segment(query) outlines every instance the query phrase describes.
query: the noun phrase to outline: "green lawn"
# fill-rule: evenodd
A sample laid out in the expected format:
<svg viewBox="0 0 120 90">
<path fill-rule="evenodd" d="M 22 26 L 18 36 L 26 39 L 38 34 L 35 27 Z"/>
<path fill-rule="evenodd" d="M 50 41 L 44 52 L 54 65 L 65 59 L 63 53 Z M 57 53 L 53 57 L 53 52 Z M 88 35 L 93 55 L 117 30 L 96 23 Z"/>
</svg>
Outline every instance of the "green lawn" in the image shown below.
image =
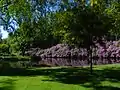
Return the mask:
<svg viewBox="0 0 120 90">
<path fill-rule="evenodd" d="M 115 64 L 113 65 L 107 65 L 95 66 L 94 69 L 94 74 L 92 75 L 90 75 L 88 67 L 81 68 L 77 67 L 75 68 L 71 67 L 67 68 L 68 67 L 51 68 L 53 67 L 47 68 L 33 68 L 29 69 L 11 68 L 2 68 L 0 74 L 0 90 L 120 90 L 120 64 Z"/>
</svg>

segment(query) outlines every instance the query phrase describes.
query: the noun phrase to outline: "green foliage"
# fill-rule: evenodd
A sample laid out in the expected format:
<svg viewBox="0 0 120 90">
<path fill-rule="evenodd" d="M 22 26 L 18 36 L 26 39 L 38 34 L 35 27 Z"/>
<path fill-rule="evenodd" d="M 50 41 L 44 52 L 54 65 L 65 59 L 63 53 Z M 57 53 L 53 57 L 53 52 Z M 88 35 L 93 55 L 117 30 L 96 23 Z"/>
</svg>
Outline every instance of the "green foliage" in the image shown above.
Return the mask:
<svg viewBox="0 0 120 90">
<path fill-rule="evenodd" d="M 0 44 L 0 53 L 9 53 L 9 45 L 5 44 Z"/>
<path fill-rule="evenodd" d="M 112 5 L 108 8 L 106 10 L 107 15 L 112 18 L 112 23 L 114 26 L 112 29 L 111 27 L 110 34 L 116 36 L 120 36 L 120 2 L 114 1 L 110 4 Z"/>
<path fill-rule="evenodd" d="M 56 44 L 57 40 L 56 39 L 53 35 L 52 30 L 52 26 L 50 25 L 51 23 L 49 21 L 48 17 L 44 18 L 46 17 L 42 17 L 38 22 L 32 21 L 34 22 L 23 22 L 17 30 L 13 33 L 11 33 L 9 34 L 8 43 L 11 45 L 12 51 L 20 51 L 24 56 L 25 51 L 30 48 L 32 47 L 36 47 L 45 48 L 49 47 L 55 44 Z"/>
<path fill-rule="evenodd" d="M 79 7 L 71 9 L 71 10 L 58 13 L 56 13 L 57 20 L 54 22 L 56 22 L 54 26 L 55 27 L 54 34 L 55 35 L 61 37 L 61 40 L 67 43 L 72 44 L 81 45 L 81 44 L 85 45 L 89 45 L 90 42 L 92 42 L 92 37 L 100 37 L 106 35 L 109 30 L 110 30 L 112 26 L 111 22 L 111 18 L 110 18 L 103 13 L 98 13 L 94 11 L 94 8 L 89 7 L 91 6 L 82 7 L 84 6 L 80 7 Z"/>
</svg>

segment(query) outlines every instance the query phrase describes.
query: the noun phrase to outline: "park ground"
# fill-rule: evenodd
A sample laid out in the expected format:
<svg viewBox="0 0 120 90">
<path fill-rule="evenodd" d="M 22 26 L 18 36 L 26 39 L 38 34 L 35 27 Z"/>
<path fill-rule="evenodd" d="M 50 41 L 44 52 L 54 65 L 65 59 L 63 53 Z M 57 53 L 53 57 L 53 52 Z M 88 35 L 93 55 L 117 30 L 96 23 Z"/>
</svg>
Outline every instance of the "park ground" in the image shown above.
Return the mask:
<svg viewBox="0 0 120 90">
<path fill-rule="evenodd" d="M 90 73 L 89 67 L 58 67 L 40 68 L 5 68 L 1 69 L 0 76 L 0 90 L 120 90 L 120 64 L 114 64 L 110 65 L 100 65 L 94 66 L 93 76 Z"/>
</svg>

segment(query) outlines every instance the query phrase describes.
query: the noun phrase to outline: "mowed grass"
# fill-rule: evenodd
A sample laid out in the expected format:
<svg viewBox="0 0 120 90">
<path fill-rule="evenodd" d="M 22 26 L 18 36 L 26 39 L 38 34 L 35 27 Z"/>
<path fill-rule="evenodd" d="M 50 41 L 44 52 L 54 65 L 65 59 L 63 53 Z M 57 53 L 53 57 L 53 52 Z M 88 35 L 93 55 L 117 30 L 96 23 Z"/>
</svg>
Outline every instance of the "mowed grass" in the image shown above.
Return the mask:
<svg viewBox="0 0 120 90">
<path fill-rule="evenodd" d="M 43 76 L 37 76 L 35 77 L 1 77 L 0 82 L 0 90 L 86 90 L 85 88 L 80 86 L 75 85 L 61 84 L 63 83 L 53 82 L 42 81 L 42 80 L 47 79 Z"/>
<path fill-rule="evenodd" d="M 58 67 L 40 68 L 2 68 L 0 74 L 0 90 L 120 90 L 120 64 L 115 64 L 111 65 L 102 65 L 94 66 L 94 72 L 92 76 L 90 73 L 89 67 Z"/>
</svg>

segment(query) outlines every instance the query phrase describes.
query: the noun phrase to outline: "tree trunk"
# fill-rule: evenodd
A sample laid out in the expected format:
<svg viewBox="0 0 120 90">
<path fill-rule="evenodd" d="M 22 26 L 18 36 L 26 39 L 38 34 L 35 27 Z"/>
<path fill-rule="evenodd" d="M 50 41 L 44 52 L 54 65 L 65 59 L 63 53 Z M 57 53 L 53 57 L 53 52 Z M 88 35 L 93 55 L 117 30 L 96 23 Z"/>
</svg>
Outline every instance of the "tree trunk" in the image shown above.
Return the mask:
<svg viewBox="0 0 120 90">
<path fill-rule="evenodd" d="M 93 63 L 92 56 L 92 48 L 90 48 L 90 72 L 92 76 L 93 72 L 93 64 L 92 61 Z"/>
<path fill-rule="evenodd" d="M 90 65 L 90 70 L 91 76 L 93 72 L 93 68 L 92 59 L 92 51 L 90 47 L 90 45 L 87 49 L 88 55 L 88 61 Z"/>
</svg>

